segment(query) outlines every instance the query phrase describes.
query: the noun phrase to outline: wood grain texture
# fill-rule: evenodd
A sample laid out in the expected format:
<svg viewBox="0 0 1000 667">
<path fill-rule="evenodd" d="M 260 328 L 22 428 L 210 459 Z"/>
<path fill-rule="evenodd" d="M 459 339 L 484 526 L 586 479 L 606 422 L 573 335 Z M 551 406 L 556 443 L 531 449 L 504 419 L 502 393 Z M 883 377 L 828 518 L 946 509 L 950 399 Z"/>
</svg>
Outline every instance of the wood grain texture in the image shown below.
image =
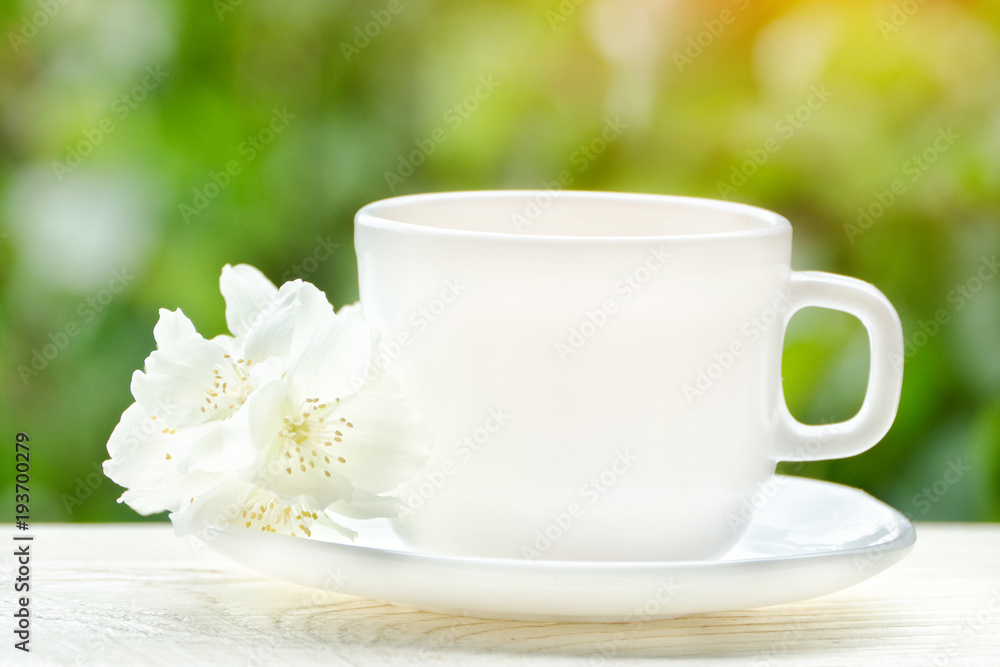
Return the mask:
<svg viewBox="0 0 1000 667">
<path fill-rule="evenodd" d="M 668 662 L 672 665 L 825 666 L 862 665 L 1000 665 L 1000 525 L 919 524 L 917 548 L 904 561 L 872 579 L 841 592 L 809 601 L 748 611 L 717 613 L 672 620 L 626 624 L 555 624 L 468 619 L 403 609 L 374 601 L 305 588 L 261 577 L 187 541 L 175 539 L 169 525 L 44 525 L 33 527 L 31 612 L 33 620 L 30 657 L 12 648 L 12 549 L 4 549 L 0 665 L 290 665 L 606 665 Z"/>
</svg>

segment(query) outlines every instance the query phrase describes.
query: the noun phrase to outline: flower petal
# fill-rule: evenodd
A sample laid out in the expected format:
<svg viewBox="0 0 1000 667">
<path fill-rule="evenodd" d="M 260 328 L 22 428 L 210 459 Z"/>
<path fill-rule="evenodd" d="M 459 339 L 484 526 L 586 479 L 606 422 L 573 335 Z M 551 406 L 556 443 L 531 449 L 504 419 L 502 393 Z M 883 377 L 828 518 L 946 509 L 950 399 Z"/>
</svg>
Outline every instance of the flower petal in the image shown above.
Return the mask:
<svg viewBox="0 0 1000 667">
<path fill-rule="evenodd" d="M 260 363 L 254 363 L 251 368 L 248 376 L 251 386 L 256 387 L 260 387 L 273 381 L 281 379 L 285 375 L 284 359 L 277 357 L 271 357 Z"/>
<path fill-rule="evenodd" d="M 285 505 L 304 504 L 311 507 L 323 508 L 336 500 L 349 498 L 353 487 L 349 480 L 337 472 L 331 456 L 322 440 L 305 431 L 297 438 L 282 434 L 289 429 L 289 421 L 301 414 L 301 409 L 289 399 L 287 382 L 278 380 L 258 388 L 247 401 L 248 433 L 258 454 L 257 468 L 250 474 L 249 480 L 256 486 L 273 494 Z"/>
<path fill-rule="evenodd" d="M 215 367 L 225 368 L 231 365 L 225 357 L 225 349 L 214 342 L 197 337 L 179 340 L 165 349 L 153 351 L 145 361 L 145 371 L 137 371 L 133 374 L 131 388 L 133 397 L 148 413 L 162 416 L 169 415 L 171 428 L 197 424 L 218 416 L 215 411 L 219 409 L 228 409 L 229 403 L 213 403 L 213 384 L 216 380 Z"/>
<path fill-rule="evenodd" d="M 234 336 L 242 338 L 274 299 L 278 290 L 257 268 L 244 264 L 233 266 L 227 264 L 223 268 L 220 280 L 220 290 L 226 302 L 226 320 L 230 331 Z"/>
<path fill-rule="evenodd" d="M 178 447 L 184 438 L 176 438 L 180 433 L 164 434 L 154 418 L 135 402 L 123 414 L 108 442 L 108 449 L 111 459 L 104 462 L 103 469 L 106 476 L 127 489 L 120 499 L 141 514 L 147 515 L 167 510 L 176 511 L 182 504 L 218 482 L 213 476 L 205 473 L 186 474 L 183 464 L 184 455 Z"/>
<path fill-rule="evenodd" d="M 353 538 L 354 531 L 337 523 L 329 513 L 357 519 L 394 516 L 398 511 L 398 499 L 380 495 L 412 477 L 425 464 L 432 439 L 426 423 L 398 401 L 398 389 L 385 372 L 366 377 L 378 354 L 378 333 L 364 322 L 359 305 L 347 306 L 336 314 L 321 290 L 298 279 L 276 288 L 261 272 L 247 265 L 225 266 L 219 284 L 226 301 L 226 319 L 234 336 L 201 337 L 182 311 L 161 310 L 154 334 L 158 348 L 147 357 L 144 370 L 133 373 L 132 392 L 136 402 L 125 413 L 108 442 L 111 459 L 104 464 L 107 475 L 127 488 L 121 499 L 143 514 L 168 509 L 179 535 L 212 525 L 231 523 L 265 531 L 308 536 L 315 521 Z"/>
<path fill-rule="evenodd" d="M 267 461 L 268 454 L 274 449 L 277 434 L 280 429 L 284 398 L 280 381 L 273 381 L 250 393 L 245 404 L 219 423 L 222 435 L 217 444 L 203 448 L 197 462 L 193 464 L 195 468 L 209 472 L 232 471 L 247 475 Z"/>
<path fill-rule="evenodd" d="M 332 414 L 330 422 L 342 425 L 338 430 L 343 434 L 332 449 L 334 454 L 343 459 L 342 472 L 356 487 L 375 493 L 382 493 L 393 489 L 416 474 L 427 460 L 432 441 L 431 433 L 427 423 L 414 412 L 396 400 L 374 393 L 358 393 L 343 399 Z"/>
<path fill-rule="evenodd" d="M 350 501 L 338 501 L 328 506 L 327 511 L 349 518 L 360 519 L 367 519 L 385 517 L 394 517 L 398 514 L 400 502 L 398 498 L 378 495 L 360 488 L 354 488 Z"/>
<path fill-rule="evenodd" d="M 276 447 L 283 424 L 283 420 L 289 411 L 286 383 L 279 378 L 257 387 L 248 398 L 245 406 L 246 432 L 259 456 L 258 460 L 265 463 Z"/>
<path fill-rule="evenodd" d="M 295 326 L 295 314 L 297 303 L 288 295 L 284 295 L 271 302 L 269 307 L 253 323 L 246 335 L 244 353 L 248 359 L 258 363 L 274 357 L 287 358 L 290 354 Z"/>
<path fill-rule="evenodd" d="M 183 505 L 169 516 L 177 536 L 181 537 L 201 531 L 212 526 L 223 527 L 238 518 L 248 505 L 251 487 L 243 481 L 233 477 L 226 477 L 217 484 L 195 498 L 194 501 Z"/>
<path fill-rule="evenodd" d="M 245 410 L 239 409 L 234 414 L 222 420 L 218 420 L 192 427 L 179 429 L 174 436 L 177 442 L 176 448 L 183 470 L 193 472 L 217 473 L 232 471 L 239 471 L 252 467 L 257 460 L 257 456 L 252 444 L 245 435 L 246 429 L 241 427 L 246 423 Z"/>
<path fill-rule="evenodd" d="M 340 310 L 337 311 L 337 315 L 340 316 L 352 315 L 355 314 L 362 315 L 363 313 L 360 301 L 355 302 L 350 304 L 346 304 L 342 306 Z"/>
<path fill-rule="evenodd" d="M 310 507 L 302 504 L 286 504 L 270 493 L 242 480 L 230 479 L 212 489 L 170 517 L 177 535 L 181 536 L 204 530 L 211 526 L 221 528 L 231 525 L 258 531 L 304 537 L 311 537 L 311 527 L 317 520 L 352 538 L 357 534 L 339 525 Z"/>
<path fill-rule="evenodd" d="M 360 313 L 354 311 L 323 322 L 297 358 L 293 359 L 289 367 L 289 382 L 304 396 L 331 399 L 345 396 L 356 391 L 364 384 L 372 353 L 372 331 L 361 318 Z"/>
<path fill-rule="evenodd" d="M 388 366 L 395 354 L 380 347 L 381 342 L 381 333 L 376 329 L 369 327 L 371 335 L 371 342 L 370 349 L 371 357 L 365 373 L 365 381 L 360 387 L 357 381 L 353 383 L 358 390 L 368 392 L 375 392 L 398 399 L 402 399 L 402 393 L 396 381 L 390 373 Z M 352 304 L 343 305 L 337 313 L 338 318 L 342 317 L 359 319 L 364 321 L 362 307 L 359 301 Z"/>
<path fill-rule="evenodd" d="M 193 338 L 202 338 L 197 332 L 192 322 L 183 313 L 179 308 L 173 311 L 165 309 L 159 309 L 159 321 L 154 327 L 153 334 L 158 348 L 161 349 L 181 341 Z"/>
<path fill-rule="evenodd" d="M 295 294 L 297 306 L 295 312 L 296 322 L 290 354 L 298 356 L 302 349 L 324 322 L 337 318 L 334 311 L 325 293 L 309 282 L 294 281 L 283 285 L 280 291 L 287 290 Z"/>
<path fill-rule="evenodd" d="M 248 358 L 259 361 L 275 356 L 289 357 L 298 355 L 324 321 L 333 320 L 336 316 L 324 293 L 311 284 L 296 280 L 282 285 L 275 299 L 265 313 L 257 319 L 246 335 L 245 353 Z"/>
<path fill-rule="evenodd" d="M 349 479 L 342 475 L 332 472 L 328 478 L 325 473 L 330 471 L 317 467 L 313 468 L 306 466 L 296 457 L 283 461 L 274 458 L 270 463 L 275 462 L 281 466 L 267 466 L 250 480 L 255 484 L 271 492 L 285 505 L 302 504 L 312 507 L 323 508 L 340 500 L 349 500 L 354 489 Z"/>
</svg>

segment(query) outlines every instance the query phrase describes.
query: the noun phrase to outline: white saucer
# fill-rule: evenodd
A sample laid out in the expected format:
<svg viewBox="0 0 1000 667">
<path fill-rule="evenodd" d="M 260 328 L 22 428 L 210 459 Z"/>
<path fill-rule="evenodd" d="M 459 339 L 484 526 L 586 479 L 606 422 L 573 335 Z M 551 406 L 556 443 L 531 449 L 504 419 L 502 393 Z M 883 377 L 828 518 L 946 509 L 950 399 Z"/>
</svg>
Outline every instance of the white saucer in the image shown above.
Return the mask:
<svg viewBox="0 0 1000 667">
<path fill-rule="evenodd" d="M 802 600 L 837 591 L 868 578 L 901 560 L 915 543 L 915 528 L 898 512 L 857 489 L 803 478 L 784 477 L 776 493 L 760 508 L 743 538 L 727 555 L 715 561 L 613 562 L 533 561 L 455 557 L 416 552 L 404 546 L 384 522 L 370 528 L 354 544 L 265 534 L 238 527 L 227 528 L 210 543 L 216 551 L 261 573 L 298 584 L 360 596 L 427 611 L 488 618 L 574 622 L 633 622 L 716 611 L 737 610 Z"/>
</svg>

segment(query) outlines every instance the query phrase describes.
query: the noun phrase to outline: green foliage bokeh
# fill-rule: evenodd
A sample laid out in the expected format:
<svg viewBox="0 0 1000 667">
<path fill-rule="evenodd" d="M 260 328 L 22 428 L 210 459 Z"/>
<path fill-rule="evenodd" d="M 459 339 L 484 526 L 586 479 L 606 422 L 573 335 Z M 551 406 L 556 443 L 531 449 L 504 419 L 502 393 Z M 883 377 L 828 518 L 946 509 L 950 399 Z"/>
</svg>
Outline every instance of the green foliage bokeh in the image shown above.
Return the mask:
<svg viewBox="0 0 1000 667">
<path fill-rule="evenodd" d="M 322 287 L 336 306 L 358 299 L 351 217 L 361 205 L 388 196 L 423 191 L 547 187 L 568 171 L 572 189 L 667 193 L 737 200 L 772 209 L 791 219 L 795 232 L 793 267 L 854 275 L 879 287 L 899 309 L 908 347 L 903 398 L 894 428 L 879 446 L 856 458 L 783 468 L 864 488 L 918 520 L 1000 520 L 1000 281 L 990 269 L 1000 245 L 1000 6 L 983 1 L 803 2 L 764 0 L 573 0 L 416 3 L 409 0 L 334 2 L 104 0 L 87 3 L 21 0 L 0 6 L 0 367 L 3 372 L 3 438 L 27 430 L 33 441 L 32 519 L 55 521 L 127 521 L 141 518 L 115 501 L 121 490 L 98 473 L 107 437 L 130 401 L 129 378 L 151 350 L 158 308 L 182 308 L 206 337 L 226 329 L 217 278 L 224 263 L 251 262 L 276 282 L 302 276 Z M 810 309 L 792 320 L 782 367 L 787 399 L 794 415 L 813 424 L 847 419 L 862 403 L 868 351 L 864 328 L 848 316 Z M 622 130 L 599 152 L 591 144 L 610 123 Z M 4 463 L 0 491 L 11 498 L 12 463 Z"/>
</svg>

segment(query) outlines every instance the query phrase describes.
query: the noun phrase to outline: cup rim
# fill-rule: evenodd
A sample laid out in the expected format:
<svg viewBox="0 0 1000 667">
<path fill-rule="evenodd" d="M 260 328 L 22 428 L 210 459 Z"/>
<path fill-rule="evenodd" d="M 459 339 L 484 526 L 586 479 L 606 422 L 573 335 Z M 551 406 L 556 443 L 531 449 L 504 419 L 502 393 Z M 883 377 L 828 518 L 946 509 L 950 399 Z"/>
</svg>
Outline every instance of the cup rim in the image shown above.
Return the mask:
<svg viewBox="0 0 1000 667">
<path fill-rule="evenodd" d="M 499 189 L 492 190 L 450 191 L 403 195 L 381 199 L 363 206 L 355 215 L 355 226 L 410 234 L 417 234 L 473 240 L 477 239 L 523 243 L 650 243 L 683 242 L 762 238 L 790 233 L 792 224 L 784 217 L 766 209 L 742 203 L 696 197 L 658 194 L 598 191 L 564 190 Z M 705 232 L 691 234 L 625 235 L 525 234 L 514 232 L 500 232 L 445 228 L 391 219 L 384 212 L 396 205 L 457 199 L 516 198 L 532 198 L 540 196 L 558 197 L 567 196 L 582 199 L 659 202 L 688 206 L 750 216 L 767 224 L 752 229 Z"/>
</svg>

